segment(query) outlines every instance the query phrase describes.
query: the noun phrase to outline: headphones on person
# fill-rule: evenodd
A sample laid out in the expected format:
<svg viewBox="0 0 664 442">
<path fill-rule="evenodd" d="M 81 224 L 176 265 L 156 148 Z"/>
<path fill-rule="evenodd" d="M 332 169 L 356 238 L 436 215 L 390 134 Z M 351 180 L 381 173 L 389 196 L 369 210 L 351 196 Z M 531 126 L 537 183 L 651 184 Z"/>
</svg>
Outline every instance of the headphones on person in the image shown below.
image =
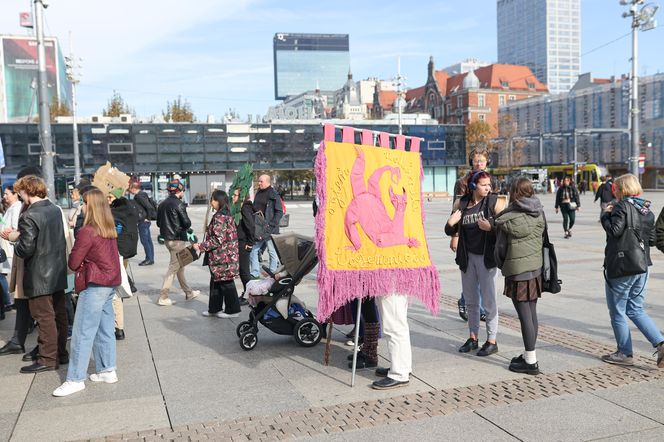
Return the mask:
<svg viewBox="0 0 664 442">
<path fill-rule="evenodd" d="M 477 182 L 481 174 L 485 173 L 487 172 L 483 170 L 479 170 L 481 171 L 474 172 L 470 179 L 468 184 L 468 188 L 471 192 L 476 190 L 477 188 Z"/>
</svg>

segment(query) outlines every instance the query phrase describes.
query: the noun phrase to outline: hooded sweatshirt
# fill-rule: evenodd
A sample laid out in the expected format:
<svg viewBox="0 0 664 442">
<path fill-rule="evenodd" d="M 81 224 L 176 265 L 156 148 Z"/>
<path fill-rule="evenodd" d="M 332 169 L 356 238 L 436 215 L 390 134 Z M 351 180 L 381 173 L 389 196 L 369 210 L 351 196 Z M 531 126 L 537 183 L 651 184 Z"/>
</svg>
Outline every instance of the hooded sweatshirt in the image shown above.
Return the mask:
<svg viewBox="0 0 664 442">
<path fill-rule="evenodd" d="M 543 235 L 545 224 L 541 202 L 534 196 L 511 202 L 507 209 L 501 213 L 495 221 L 497 229 L 497 241 L 494 255 L 497 263 L 504 276 L 516 280 L 529 280 L 539 275 L 543 264 L 542 257 Z"/>
</svg>

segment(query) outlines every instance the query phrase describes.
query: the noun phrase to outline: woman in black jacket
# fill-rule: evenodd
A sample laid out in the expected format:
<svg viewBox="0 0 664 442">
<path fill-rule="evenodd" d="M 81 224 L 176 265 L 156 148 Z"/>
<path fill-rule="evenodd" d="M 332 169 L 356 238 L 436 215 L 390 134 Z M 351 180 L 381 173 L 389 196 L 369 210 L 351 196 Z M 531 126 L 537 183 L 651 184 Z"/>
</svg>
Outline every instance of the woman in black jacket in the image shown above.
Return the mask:
<svg viewBox="0 0 664 442">
<path fill-rule="evenodd" d="M 556 214 L 559 210 L 562 212 L 563 220 L 563 226 L 565 234 L 564 238 L 571 238 L 572 235 L 571 230 L 575 222 L 575 214 L 576 210 L 580 210 L 580 200 L 578 191 L 571 181 L 571 177 L 565 177 L 563 181 L 563 185 L 559 188 L 556 195 L 555 208 Z"/>
<path fill-rule="evenodd" d="M 122 256 L 125 269 L 127 268 L 129 258 L 133 257 L 137 254 L 138 232 L 138 224 L 139 216 L 135 208 L 124 195 L 125 190 L 121 188 L 116 188 L 108 194 L 108 198 L 117 233 L 117 243 L 120 256 Z M 125 340 L 123 306 L 121 298 L 116 294 L 113 299 L 113 305 L 115 316 L 115 335 L 117 340 Z M 132 292 L 137 291 L 132 280 L 130 278 L 129 281 Z"/>
<path fill-rule="evenodd" d="M 654 215 L 650 209 L 650 202 L 639 197 L 642 191 L 638 178 L 631 174 L 625 174 L 614 181 L 614 192 L 618 202 L 614 205 L 609 205 L 601 218 L 601 223 L 607 235 L 604 266 L 605 270 L 605 289 L 607 304 L 617 346 L 617 352 L 602 356 L 602 360 L 608 363 L 620 365 L 633 365 L 632 341 L 627 318 L 632 321 L 656 349 L 658 368 L 664 368 L 664 336 L 643 308 L 648 276 L 648 266 L 652 265 L 649 249 L 655 242 Z"/>
<path fill-rule="evenodd" d="M 456 252 L 456 262 L 461 270 L 462 286 L 468 313 L 469 338 L 458 350 L 464 354 L 478 348 L 478 340 L 480 321 L 480 289 L 482 294 L 483 305 L 486 311 L 487 340 L 476 354 L 480 356 L 487 356 L 498 351 L 496 340 L 498 320 L 498 313 L 496 303 L 496 284 L 497 270 L 493 252 L 496 239 L 493 218 L 496 214 L 497 195 L 490 193 L 492 189 L 490 173 L 480 170 L 471 175 L 468 180 L 467 193 L 455 203 L 453 212 L 445 226 L 445 233 L 450 236 L 459 235 L 459 240 Z"/>
<path fill-rule="evenodd" d="M 240 298 L 240 305 L 246 305 L 247 303 L 244 294 L 247 282 L 252 279 L 250 268 L 250 254 L 255 242 L 254 233 L 255 229 L 253 205 L 248 191 L 241 207 L 241 216 L 239 222 L 236 221 L 239 252 L 239 273 L 243 288 L 243 292 Z M 240 198 L 241 188 L 235 188 L 232 194 L 232 204 L 235 205 Z"/>
</svg>

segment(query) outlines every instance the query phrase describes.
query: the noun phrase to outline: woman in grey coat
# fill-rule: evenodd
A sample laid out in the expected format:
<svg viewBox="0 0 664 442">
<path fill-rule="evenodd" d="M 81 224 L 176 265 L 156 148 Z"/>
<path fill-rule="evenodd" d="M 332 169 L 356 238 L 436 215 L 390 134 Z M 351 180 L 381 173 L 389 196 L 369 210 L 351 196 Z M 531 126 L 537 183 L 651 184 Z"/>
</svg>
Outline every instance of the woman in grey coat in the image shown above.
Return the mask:
<svg viewBox="0 0 664 442">
<path fill-rule="evenodd" d="M 512 299 L 520 321 L 525 350 L 524 354 L 512 359 L 509 369 L 517 373 L 538 374 L 539 370 L 535 349 L 538 329 L 536 306 L 542 291 L 542 259 L 543 235 L 545 224 L 541 202 L 534 195 L 534 191 L 530 178 L 520 177 L 512 181 L 510 192 L 510 205 L 495 220 L 497 231 L 497 239 L 495 251 L 495 260 L 505 279 L 504 295 Z"/>
</svg>

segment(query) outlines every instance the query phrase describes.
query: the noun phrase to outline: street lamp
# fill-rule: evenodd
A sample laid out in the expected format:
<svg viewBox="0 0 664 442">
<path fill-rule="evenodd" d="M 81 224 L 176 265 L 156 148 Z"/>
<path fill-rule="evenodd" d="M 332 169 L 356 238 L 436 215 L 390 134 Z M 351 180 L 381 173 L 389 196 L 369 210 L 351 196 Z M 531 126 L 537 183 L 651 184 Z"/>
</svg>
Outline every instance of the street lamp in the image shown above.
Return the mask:
<svg viewBox="0 0 664 442">
<path fill-rule="evenodd" d="M 71 48 L 71 34 L 70 36 L 70 55 L 65 58 L 66 73 L 67 79 L 71 82 L 72 90 L 72 122 L 73 142 L 74 164 L 75 170 L 74 181 L 77 186 L 80 182 L 81 174 L 81 169 L 79 148 L 78 131 L 76 117 L 77 119 L 76 112 L 77 107 L 76 96 L 76 89 L 77 85 L 80 81 L 80 72 L 78 72 L 81 66 L 77 62 L 81 60 L 75 57 Z"/>
<path fill-rule="evenodd" d="M 638 83 L 637 68 L 638 46 L 638 30 L 645 31 L 650 30 L 655 28 L 657 24 L 653 18 L 659 6 L 653 3 L 644 4 L 646 0 L 620 0 L 620 5 L 630 5 L 629 11 L 622 14 L 623 18 L 632 17 L 632 55 L 631 78 L 631 101 L 630 105 L 631 123 L 631 152 L 629 159 L 630 173 L 639 176 L 639 168 L 638 164 L 640 153 L 639 115 L 638 100 Z M 639 5 L 643 5 L 639 10 Z"/>
</svg>

